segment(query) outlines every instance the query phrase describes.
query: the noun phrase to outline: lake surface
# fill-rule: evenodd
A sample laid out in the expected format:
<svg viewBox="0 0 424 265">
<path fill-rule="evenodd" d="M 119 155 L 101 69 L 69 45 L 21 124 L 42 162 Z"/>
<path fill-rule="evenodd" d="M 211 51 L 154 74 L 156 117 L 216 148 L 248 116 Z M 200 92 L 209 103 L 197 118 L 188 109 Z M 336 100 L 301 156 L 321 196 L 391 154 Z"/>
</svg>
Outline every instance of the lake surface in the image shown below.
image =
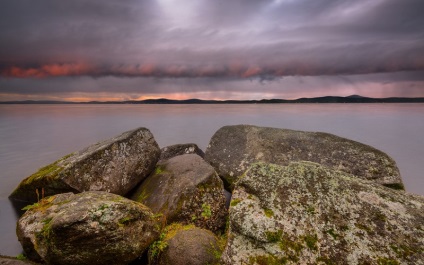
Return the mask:
<svg viewBox="0 0 424 265">
<path fill-rule="evenodd" d="M 204 150 L 215 131 L 225 125 L 245 124 L 301 130 L 327 132 L 368 144 L 389 154 L 396 161 L 408 192 L 424 195 L 424 104 L 251 104 L 247 105 L 0 105 L 0 254 L 15 256 L 22 251 L 15 234 L 15 226 L 18 215 L 7 198 L 20 181 L 41 167 L 54 161 L 67 154 L 81 149 L 86 146 L 138 127 L 145 127 L 150 129 L 161 147 L 173 144 L 194 142 Z"/>
</svg>

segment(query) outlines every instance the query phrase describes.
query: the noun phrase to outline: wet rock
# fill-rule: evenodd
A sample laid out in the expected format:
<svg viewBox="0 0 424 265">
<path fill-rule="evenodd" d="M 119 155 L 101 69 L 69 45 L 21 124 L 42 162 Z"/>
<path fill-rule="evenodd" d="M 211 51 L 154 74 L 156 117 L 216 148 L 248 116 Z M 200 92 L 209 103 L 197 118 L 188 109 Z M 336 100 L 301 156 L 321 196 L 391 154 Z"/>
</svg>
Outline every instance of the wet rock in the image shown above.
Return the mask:
<svg viewBox="0 0 424 265">
<path fill-rule="evenodd" d="M 194 227 L 193 225 L 185 226 L 178 224 L 174 224 L 166 228 L 161 239 L 153 244 L 149 251 L 151 259 L 150 264 L 165 265 L 190 265 L 219 264 L 219 260 L 222 250 L 221 250 L 216 237 L 213 233 L 207 230 Z"/>
<path fill-rule="evenodd" d="M 0 265 L 36 265 L 37 263 L 32 262 L 28 260 L 23 259 L 21 260 L 13 257 L 9 257 L 0 255 Z"/>
<path fill-rule="evenodd" d="M 124 195 L 133 188 L 153 170 L 160 156 L 160 151 L 159 147 L 150 131 L 145 128 L 140 128 L 126 132 L 114 138 L 97 143 L 82 150 L 68 155 L 57 161 L 41 169 L 21 182 L 10 197 L 16 199 L 32 202 L 36 202 L 40 197 L 69 192 L 96 191 L 105 191 L 120 195 Z"/>
<path fill-rule="evenodd" d="M 162 214 L 168 223 L 174 222 L 193 223 L 200 227 L 215 231 L 219 230 L 224 224 L 226 215 L 224 190 L 222 181 L 217 175 L 214 169 L 199 156 L 194 154 L 188 154 L 177 156 L 167 160 L 159 162 L 154 172 L 139 186 L 130 198 L 142 203 L 151 208 L 154 213 Z"/>
<path fill-rule="evenodd" d="M 236 183 L 230 208 L 230 225 L 227 246 L 223 254 L 223 264 L 424 264 L 424 197 L 405 193 L 388 188 L 370 181 L 360 179 L 343 172 L 333 170 L 311 162 L 294 162 L 286 166 L 260 163 L 254 164 L 244 176 Z"/>
<path fill-rule="evenodd" d="M 293 161 L 309 161 L 321 164 L 325 166 L 352 174 L 360 178 L 370 180 L 397 189 L 404 189 L 399 171 L 394 160 L 384 153 L 372 147 L 327 133 L 295 131 L 291 130 L 243 125 L 222 127 L 213 135 L 205 154 L 205 160 L 210 163 L 224 180 L 229 189 L 232 189 L 234 182 L 245 172 L 249 165 L 255 162 L 264 162 L 285 165 Z"/>
<path fill-rule="evenodd" d="M 192 143 L 187 143 L 189 144 L 178 144 L 165 147 L 161 149 L 160 161 L 161 160 L 166 160 L 171 158 L 177 156 L 185 154 L 196 154 L 203 158 L 204 157 L 204 153 L 196 144 Z"/>
<path fill-rule="evenodd" d="M 49 264 L 127 264 L 142 254 L 145 249 L 155 240 L 159 237 L 159 226 L 151 210 L 141 204 L 111 193 L 96 191 L 90 191 L 77 194 L 69 193 L 55 195 L 47 198 L 38 203 L 28 207 L 27 212 L 19 219 L 17 227 L 17 235 L 28 258 L 37 261 L 43 260 Z"/>
</svg>

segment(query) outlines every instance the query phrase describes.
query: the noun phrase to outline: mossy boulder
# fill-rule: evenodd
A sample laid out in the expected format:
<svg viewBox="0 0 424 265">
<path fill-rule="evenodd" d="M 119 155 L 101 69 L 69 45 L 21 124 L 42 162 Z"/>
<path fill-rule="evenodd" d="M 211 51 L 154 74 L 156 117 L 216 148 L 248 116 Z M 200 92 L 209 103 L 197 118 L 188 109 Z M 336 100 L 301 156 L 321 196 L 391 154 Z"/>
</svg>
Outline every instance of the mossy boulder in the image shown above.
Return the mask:
<svg viewBox="0 0 424 265">
<path fill-rule="evenodd" d="M 91 191 L 77 194 L 69 193 L 55 195 L 44 199 L 38 203 L 27 207 L 28 211 L 18 220 L 17 231 L 18 238 L 28 258 L 37 261 L 44 261 L 48 264 L 127 264 L 142 254 L 155 239 L 159 238 L 159 227 L 156 218 L 149 208 L 139 203 L 114 194 L 98 191 Z"/>
<path fill-rule="evenodd" d="M 196 154 L 203 158 L 204 157 L 204 153 L 196 144 L 192 143 L 188 143 L 186 144 L 178 144 L 165 147 L 161 149 L 160 161 L 161 160 L 166 160 L 179 155 L 188 154 Z"/>
<path fill-rule="evenodd" d="M 120 195 L 124 195 L 137 185 L 140 181 L 147 177 L 154 168 L 160 156 L 160 151 L 159 147 L 150 131 L 145 128 L 140 128 L 126 132 L 114 138 L 97 143 L 77 152 L 70 154 L 47 166 L 42 168 L 37 172 L 22 181 L 10 196 L 11 198 L 31 202 L 37 202 L 40 197 L 69 192 L 96 191 L 105 191 Z"/>
<path fill-rule="evenodd" d="M 352 174 L 363 179 L 372 180 L 377 183 L 403 190 L 403 186 L 399 171 L 394 160 L 384 153 L 367 145 L 326 133 L 297 131 L 282 129 L 252 126 L 248 125 L 224 126 L 214 134 L 205 153 L 205 159 L 214 167 L 229 189 L 233 189 L 233 184 L 253 162 L 262 162 L 286 165 L 294 161 L 311 161 L 338 170 Z"/>
<path fill-rule="evenodd" d="M 223 254 L 223 263 L 232 265 L 243 264 L 424 264 L 424 197 L 391 189 L 370 181 L 360 179 L 344 172 L 333 170 L 311 162 L 294 162 L 286 166 L 260 163 L 254 164 L 236 183 L 230 208 L 228 242 Z"/>
<path fill-rule="evenodd" d="M 194 154 L 185 154 L 158 163 L 155 170 L 136 190 L 131 199 L 142 203 L 151 208 L 154 213 L 158 214 L 162 214 L 164 219 L 169 223 L 173 222 L 192 223 L 199 227 L 206 228 L 215 232 L 225 225 L 225 217 L 227 213 L 225 206 L 225 200 L 223 183 L 216 173 L 214 169 L 199 156 Z"/>
<path fill-rule="evenodd" d="M 18 258 L 5 256 L 0 255 L 0 265 L 34 265 L 39 264 L 30 261 L 23 257 L 19 256 Z"/>
<path fill-rule="evenodd" d="M 198 228 L 193 225 L 188 225 L 184 226 L 178 223 L 174 223 L 164 229 L 160 239 L 153 244 L 152 245 L 149 251 L 150 260 L 149 264 L 153 265 L 203 265 L 208 264 L 210 265 L 219 264 L 220 256 L 222 252 L 216 236 L 210 231 L 204 229 Z"/>
</svg>

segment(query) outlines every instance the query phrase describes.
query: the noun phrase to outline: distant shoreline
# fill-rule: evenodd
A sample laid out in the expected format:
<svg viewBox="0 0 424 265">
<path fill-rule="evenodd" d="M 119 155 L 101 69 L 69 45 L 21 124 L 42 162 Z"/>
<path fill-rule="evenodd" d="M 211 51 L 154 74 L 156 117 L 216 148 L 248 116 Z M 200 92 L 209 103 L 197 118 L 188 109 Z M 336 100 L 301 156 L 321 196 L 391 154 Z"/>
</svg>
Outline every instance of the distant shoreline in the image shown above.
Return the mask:
<svg viewBox="0 0 424 265">
<path fill-rule="evenodd" d="M 424 97 L 410 98 L 399 97 L 381 98 L 372 98 L 353 95 L 347 97 L 331 96 L 308 98 L 301 98 L 292 100 L 280 99 L 245 100 L 208 100 L 196 99 L 178 100 L 161 98 L 159 99 L 151 99 L 136 101 L 101 101 L 79 102 L 57 101 L 51 101 L 45 100 L 35 101 L 31 100 L 25 101 L 6 101 L 0 102 L 0 104 L 274 104 L 307 103 L 424 103 Z"/>
</svg>

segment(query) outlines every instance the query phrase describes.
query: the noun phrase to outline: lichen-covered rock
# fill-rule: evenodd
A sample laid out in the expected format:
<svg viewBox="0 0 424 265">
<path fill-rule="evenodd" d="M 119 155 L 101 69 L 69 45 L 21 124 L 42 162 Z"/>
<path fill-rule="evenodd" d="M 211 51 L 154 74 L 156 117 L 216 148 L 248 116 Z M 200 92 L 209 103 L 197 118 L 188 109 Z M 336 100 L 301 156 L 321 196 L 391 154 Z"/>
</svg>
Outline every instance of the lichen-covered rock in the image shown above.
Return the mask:
<svg viewBox="0 0 424 265">
<path fill-rule="evenodd" d="M 161 238 L 152 245 L 149 251 L 150 257 L 150 264 L 161 265 L 203 265 L 207 264 L 211 265 L 218 264 L 222 250 L 221 250 L 216 237 L 213 233 L 207 230 L 196 227 L 192 225 L 184 226 L 180 224 L 176 223 L 165 228 Z"/>
<path fill-rule="evenodd" d="M 284 165 L 294 161 L 309 161 L 352 174 L 360 178 L 371 180 L 393 188 L 404 189 L 399 171 L 394 160 L 384 153 L 372 147 L 327 133 L 315 132 L 307 132 L 273 128 L 259 127 L 247 125 L 223 126 L 213 135 L 205 154 L 205 160 L 212 165 L 231 190 L 234 182 L 245 172 L 249 165 L 255 162 L 263 162 Z"/>
<path fill-rule="evenodd" d="M 424 264 L 424 197 L 394 190 L 369 181 L 360 179 L 343 172 L 333 170 L 311 162 L 294 162 L 286 166 L 260 163 L 254 164 L 236 184 L 230 208 L 228 242 L 222 258 L 224 264 L 236 265 L 241 264 Z"/>
<path fill-rule="evenodd" d="M 127 264 L 142 254 L 152 242 L 159 237 L 159 226 L 154 215 L 149 208 L 139 203 L 114 194 L 98 191 L 91 191 L 77 194 L 69 193 L 55 195 L 47 198 L 29 207 L 27 211 L 19 220 L 17 226 L 17 235 L 28 258 L 37 261 L 43 260 L 49 264 Z"/>
<path fill-rule="evenodd" d="M 0 255 L 0 265 L 36 265 L 37 263 L 32 262 L 28 260 L 22 259 L 21 260 L 13 257 L 9 257 Z"/>
<path fill-rule="evenodd" d="M 154 213 L 162 214 L 168 223 L 174 222 L 193 223 L 197 226 L 211 230 L 216 231 L 224 225 L 227 212 L 225 208 L 225 200 L 223 183 L 216 173 L 214 169 L 199 156 L 194 154 L 188 154 L 177 156 L 167 160 L 159 162 L 155 170 L 136 190 L 131 199 L 138 201 L 151 208 Z"/>
<path fill-rule="evenodd" d="M 161 149 L 160 161 L 161 160 L 166 160 L 171 158 L 177 156 L 185 154 L 196 154 L 203 158 L 204 157 L 204 153 L 196 144 L 192 143 L 187 143 L 189 144 L 178 144 L 165 147 Z"/>
<path fill-rule="evenodd" d="M 97 191 L 105 191 L 120 195 L 124 195 L 132 189 L 152 171 L 160 156 L 160 151 L 159 147 L 150 131 L 145 128 L 140 128 L 126 132 L 114 138 L 90 146 L 78 152 L 73 153 L 41 169 L 21 182 L 10 197 L 21 200 L 32 202 L 36 202 L 42 195 L 47 196 L 68 192 Z"/>
</svg>

